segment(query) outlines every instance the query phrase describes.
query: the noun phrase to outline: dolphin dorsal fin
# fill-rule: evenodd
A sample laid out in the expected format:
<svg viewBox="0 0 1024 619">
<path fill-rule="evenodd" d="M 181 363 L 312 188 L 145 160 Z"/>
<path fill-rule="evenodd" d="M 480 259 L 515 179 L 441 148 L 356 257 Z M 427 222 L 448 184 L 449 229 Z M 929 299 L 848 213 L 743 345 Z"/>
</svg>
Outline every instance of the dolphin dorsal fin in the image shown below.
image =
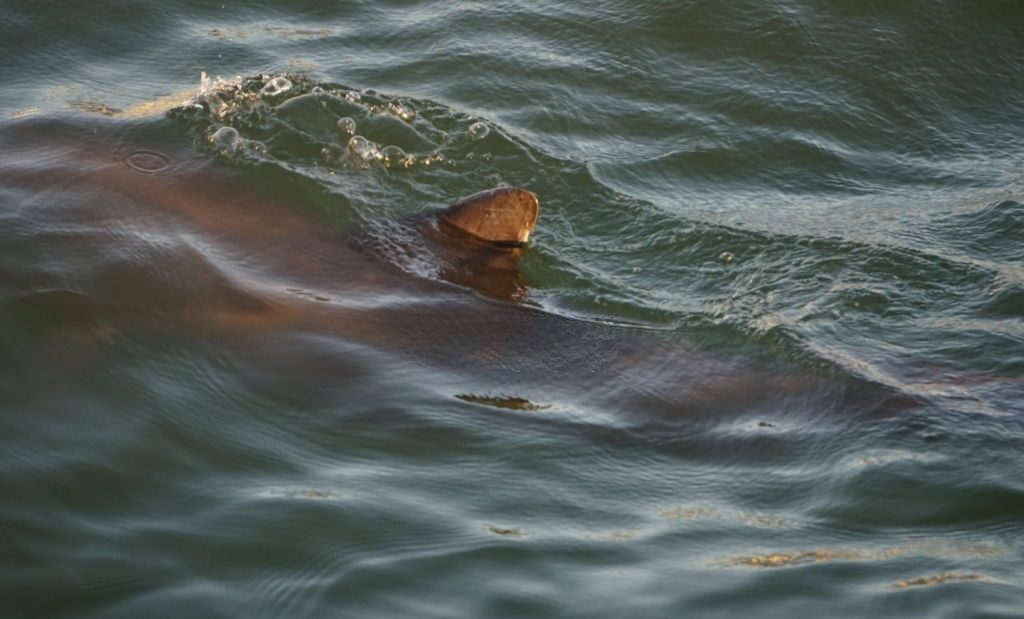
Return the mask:
<svg viewBox="0 0 1024 619">
<path fill-rule="evenodd" d="M 441 213 L 440 220 L 480 240 L 499 245 L 518 247 L 526 244 L 537 220 L 539 209 L 537 197 L 532 192 L 518 188 L 499 188 L 468 196 L 451 205 Z"/>
</svg>

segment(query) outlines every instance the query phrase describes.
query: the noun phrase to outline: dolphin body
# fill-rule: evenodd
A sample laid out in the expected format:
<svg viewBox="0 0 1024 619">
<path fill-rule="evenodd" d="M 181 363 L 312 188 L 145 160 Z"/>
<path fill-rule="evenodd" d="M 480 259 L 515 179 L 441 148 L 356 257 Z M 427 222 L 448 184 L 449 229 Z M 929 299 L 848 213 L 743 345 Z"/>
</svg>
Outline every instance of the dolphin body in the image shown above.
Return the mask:
<svg viewBox="0 0 1024 619">
<path fill-rule="evenodd" d="M 839 371 L 818 373 L 783 363 L 766 364 L 735 356 L 712 354 L 684 342 L 615 326 L 565 318 L 519 303 L 524 285 L 516 265 L 537 219 L 538 199 L 525 189 L 508 188 L 482 193 L 393 228 L 407 248 L 428 250 L 439 278 L 416 277 L 399 268 L 364 233 L 341 234 L 300 209 L 280 205 L 240 183 L 234 171 L 187 148 L 169 154 L 120 138 L 117 123 L 31 119 L 0 126 L 0 223 L 6 230 L 0 242 L 0 300 L 23 309 L 49 326 L 37 343 L 32 382 L 39 391 L 53 394 L 52 376 L 75 374 L 62 366 L 93 367 L 107 344 L 125 333 L 178 334 L 213 342 L 259 368 L 253 388 L 308 394 L 343 388 L 361 374 L 351 357 L 423 383 L 434 393 L 486 407 L 542 411 L 605 423 L 649 425 L 732 415 L 753 419 L 816 416 L 832 411 L 888 412 L 916 404 L 898 391 Z"/>
</svg>

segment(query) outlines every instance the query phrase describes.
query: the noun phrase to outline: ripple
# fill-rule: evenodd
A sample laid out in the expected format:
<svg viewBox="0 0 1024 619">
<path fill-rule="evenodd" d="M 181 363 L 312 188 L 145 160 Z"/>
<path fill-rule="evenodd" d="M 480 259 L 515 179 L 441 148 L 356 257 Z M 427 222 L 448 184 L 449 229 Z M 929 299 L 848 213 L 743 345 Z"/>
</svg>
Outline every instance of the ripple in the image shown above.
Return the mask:
<svg viewBox="0 0 1024 619">
<path fill-rule="evenodd" d="M 552 376 L 550 389 L 481 380 L 471 353 L 444 367 L 398 363 L 336 345 L 338 337 L 309 328 L 305 336 L 248 334 L 233 354 L 221 341 L 168 353 L 181 336 L 158 323 L 144 334 L 105 330 L 125 322 L 99 299 L 40 298 L 12 309 L 0 302 L 3 427 L 11 473 L 0 480 L 4 518 L 29 533 L 0 541 L 0 559 L 12 591 L 41 615 L 247 614 L 321 616 L 341 607 L 354 616 L 737 616 L 791 613 L 865 616 L 1017 616 L 1021 591 L 997 579 L 1020 571 L 1020 423 L 950 413 L 952 397 L 975 397 L 1020 412 L 1020 380 L 996 393 L 996 371 L 1020 377 L 1022 307 L 1019 11 L 966 3 L 929 14 L 896 4 L 731 3 L 717 7 L 643 0 L 636 3 L 340 3 L 291 3 L 288 13 L 255 2 L 243 15 L 186 2 L 173 12 L 133 4 L 117 15 L 16 2 L 7 12 L 14 106 L 41 106 L 58 81 L 81 85 L 58 98 L 111 104 L 78 104 L 102 130 L 148 132 L 161 147 L 187 133 L 223 167 L 255 158 L 289 207 L 313 210 L 328 222 L 397 218 L 497 183 L 529 184 L 546 208 L 524 270 L 539 306 L 598 322 L 625 339 L 645 337 L 623 323 L 656 326 L 673 346 L 685 339 L 825 375 L 857 374 L 907 390 L 907 376 L 963 394 L 929 399 L 927 428 L 901 433 L 906 416 L 864 419 L 839 392 L 820 392 L 835 422 L 794 414 L 725 419 L 713 412 L 665 425 L 609 421 L 624 405 L 599 407 L 570 392 L 576 377 Z M 114 349 L 61 414 L 18 415 L 5 390 L 85 338 Z M 205 83 L 198 100 L 165 120 L 125 122 L 129 101 L 172 89 L 181 56 L 251 75 L 268 67 L 316 65 L 316 77 L 286 74 Z M 14 251 L 12 226 L 4 226 L 0 288 L 16 287 L 40 270 L 68 287 L 87 252 L 29 236 L 33 251 Z M 160 312 L 167 287 L 204 291 L 218 280 L 182 255 L 148 253 L 132 263 L 153 286 L 132 295 Z M 31 199 L 0 193 L 5 221 L 17 213 L 31 230 L 43 215 L 66 227 L 84 210 L 64 210 L 46 180 Z M 705 365 L 698 347 L 657 367 L 628 364 L 622 402 L 663 404 L 646 379 Z M 77 327 L 41 361 L 29 335 L 42 321 Z M 525 361 L 581 346 L 570 334 L 554 331 Z M 132 573 L 161 576 L 149 592 L 104 585 Z M 134 174 L 160 173 L 159 158 L 121 153 Z M 293 288 L 287 293 L 310 300 L 388 305 Z M 149 230 L 126 209 L 116 213 L 119 224 Z M 66 597 L 76 579 L 101 595 Z M 414 241 L 383 228 L 385 242 Z"/>
<path fill-rule="evenodd" d="M 148 150 L 135 150 L 124 159 L 125 164 L 134 171 L 144 174 L 152 174 L 164 171 L 171 167 L 172 163 L 172 159 L 168 156 L 160 152 Z"/>
</svg>

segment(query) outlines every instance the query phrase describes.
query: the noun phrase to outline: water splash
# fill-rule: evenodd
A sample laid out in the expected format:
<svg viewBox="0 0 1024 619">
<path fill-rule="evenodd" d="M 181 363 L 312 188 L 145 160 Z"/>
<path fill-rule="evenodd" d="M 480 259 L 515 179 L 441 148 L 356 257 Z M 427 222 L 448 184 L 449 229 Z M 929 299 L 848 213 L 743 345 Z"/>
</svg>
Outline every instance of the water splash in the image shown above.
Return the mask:
<svg viewBox="0 0 1024 619">
<path fill-rule="evenodd" d="M 202 144 L 227 159 L 276 161 L 291 170 L 319 177 L 320 170 L 364 172 L 374 170 L 393 172 L 495 168 L 494 153 L 479 143 L 494 132 L 486 122 L 432 102 L 406 97 L 394 97 L 371 90 L 359 90 L 341 85 L 318 82 L 298 73 L 267 74 L 231 78 L 213 77 L 203 72 L 197 97 L 172 112 L 172 116 L 190 121 Z M 504 140 L 486 143 L 501 149 Z"/>
<path fill-rule="evenodd" d="M 204 70 L 200 76 L 200 86 L 198 94 L 200 98 L 213 94 L 217 92 L 237 87 L 241 80 L 240 75 L 230 79 L 221 78 L 221 76 L 213 77 L 209 76 Z"/>
</svg>

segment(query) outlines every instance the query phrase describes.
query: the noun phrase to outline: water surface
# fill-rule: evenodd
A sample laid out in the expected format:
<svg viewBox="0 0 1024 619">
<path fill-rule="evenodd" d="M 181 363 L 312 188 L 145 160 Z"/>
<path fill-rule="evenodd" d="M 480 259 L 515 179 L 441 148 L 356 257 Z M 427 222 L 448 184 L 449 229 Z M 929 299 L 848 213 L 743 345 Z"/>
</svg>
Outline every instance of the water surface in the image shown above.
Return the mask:
<svg viewBox="0 0 1024 619">
<path fill-rule="evenodd" d="M 1024 299 L 1024 98 L 1024 11 L 1018 3 L 600 2 L 263 2 L 241 6 L 211 2 L 36 3 L 7 0 L 0 15 L 5 87 L 0 113 L 0 590 L 10 617 L 386 617 L 749 616 L 1020 617 L 1022 602 Z M 456 277 L 403 220 L 501 183 L 529 187 L 541 198 L 541 218 L 515 286 L 489 276 Z"/>
</svg>

